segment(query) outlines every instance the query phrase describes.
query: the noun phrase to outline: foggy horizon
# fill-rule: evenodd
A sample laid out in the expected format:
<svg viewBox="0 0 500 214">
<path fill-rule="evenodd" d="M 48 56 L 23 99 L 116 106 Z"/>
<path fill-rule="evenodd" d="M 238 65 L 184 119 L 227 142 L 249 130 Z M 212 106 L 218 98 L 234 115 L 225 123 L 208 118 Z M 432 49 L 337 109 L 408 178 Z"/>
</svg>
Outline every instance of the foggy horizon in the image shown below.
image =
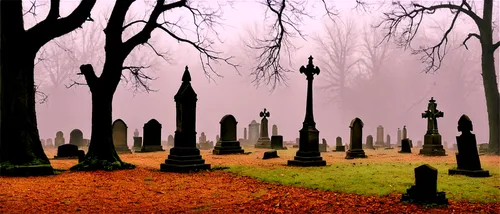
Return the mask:
<svg viewBox="0 0 500 214">
<path fill-rule="evenodd" d="M 331 100 L 332 93 L 321 88 L 329 81 L 329 65 L 324 62 L 325 53 L 321 51 L 315 36 L 328 40 L 324 25 L 332 25 L 331 20 L 316 14 L 316 19 L 306 20 L 302 29 L 309 37 L 306 42 L 300 38 L 290 38 L 299 49 L 291 52 L 291 66 L 283 53 L 283 64 L 294 72 L 287 74 L 287 85 L 279 84 L 272 93 L 267 85 L 256 86 L 251 82 L 255 77 L 249 76 L 257 62 L 253 59 L 259 51 L 245 49 L 244 40 L 249 38 L 248 29 L 253 27 L 262 28 L 263 6 L 249 1 L 236 1 L 232 8 L 225 6 L 223 23 L 227 26 L 219 32 L 224 43 L 215 42 L 214 49 L 223 52 L 222 56 L 235 56 L 234 63 L 239 64 L 240 75 L 230 66 L 221 63 L 212 65 L 223 78 L 211 74 L 215 82 L 204 75 L 198 52 L 189 45 L 180 44 L 163 32 L 157 30 L 153 32 L 152 43 L 158 51 L 169 52 L 170 63 L 157 56 L 147 45 L 136 48 L 127 65 L 138 62 L 153 65 L 145 71 L 150 76 L 159 78 L 150 82 L 151 88 L 159 91 L 148 93 L 143 92 L 135 93 L 130 90 L 131 84 L 120 83 L 113 100 L 113 120 L 122 119 L 128 126 L 128 146 L 133 144 L 132 138 L 134 130 L 138 129 L 142 137 L 144 123 L 154 118 L 162 124 L 162 140 L 167 140 L 168 135 L 174 135 L 176 119 L 174 96 L 180 85 L 184 68 L 188 66 L 192 79 L 191 84 L 198 95 L 196 124 L 197 138 L 203 131 L 209 140 L 214 141 L 220 130 L 219 120 L 226 114 L 233 114 L 238 122 L 237 138 L 243 138 L 243 131 L 253 119 L 260 123 L 259 112 L 265 108 L 270 112 L 269 131 L 274 123 L 285 141 L 293 141 L 297 138 L 305 115 L 307 82 L 305 75 L 299 73 L 300 66 L 307 65 L 309 55 L 314 57 L 314 63 L 322 72 L 314 78 L 314 116 L 320 139 L 325 138 L 329 145 L 334 145 L 336 136 L 341 136 L 344 144 L 349 143 L 349 122 L 357 116 L 364 122 L 363 141 L 371 134 L 376 140 L 376 126 L 384 126 L 384 136 L 390 134 L 393 145 L 397 138 L 397 128 L 408 127 L 408 136 L 415 143 L 423 139 L 427 126 L 427 119 L 420 117 L 432 96 L 438 103 L 437 109 L 444 112 L 444 117 L 438 119 L 439 130 L 443 140 L 448 142 L 448 146 L 456 143 L 455 138 L 458 134 L 457 121 L 462 114 L 467 114 L 472 120 L 478 144 L 488 142 L 488 124 L 484 91 L 481 78 L 481 66 L 478 40 L 468 40 L 469 51 L 460 45 L 468 33 L 477 31 L 468 20 L 460 20 L 458 27 L 451 35 L 456 41 L 450 41 L 449 51 L 440 70 L 434 74 L 422 74 L 424 66 L 419 59 L 422 55 L 413 55 L 394 46 L 394 42 L 387 43 L 388 51 L 393 54 L 382 64 L 380 73 L 372 73 L 365 65 L 355 66 L 345 80 L 349 95 L 342 100 L 344 111 Z M 76 75 L 81 64 L 92 64 L 99 76 L 104 62 L 104 44 L 96 48 L 97 53 L 89 53 L 85 56 L 76 55 L 71 68 L 57 68 L 61 70 L 70 69 L 68 77 L 55 84 L 46 69 L 56 69 L 50 66 L 44 67 L 43 60 L 35 66 L 35 79 L 40 91 L 48 95 L 48 101 L 36 105 L 39 132 L 42 139 L 54 138 L 57 131 L 62 131 L 68 144 L 70 130 L 81 129 L 86 139 L 90 139 L 91 121 L 91 96 L 88 86 L 77 86 L 67 89 L 64 85 L 70 85 L 73 79 L 84 83 L 84 77 Z M 370 13 L 352 11 L 355 2 L 340 1 L 334 5 L 340 12 L 336 19 L 345 22 L 352 20 L 355 25 L 355 35 L 351 35 L 354 51 L 349 60 L 367 59 L 365 55 L 363 30 L 367 31 L 368 38 L 386 32 L 376 28 L 374 35 L 367 26 L 376 23 L 383 9 Z M 102 43 L 104 39 L 103 27 L 106 23 L 103 18 L 105 11 L 109 12 L 113 2 L 98 2 L 92 13 L 95 23 L 86 22 L 81 29 L 56 39 L 44 46 L 45 53 L 38 52 L 39 57 L 47 56 L 64 55 L 69 52 L 57 47 L 67 41 L 70 50 L 84 49 L 71 44 L 70 37 L 81 39 L 83 31 L 96 27 Z M 449 17 L 432 16 L 435 20 L 426 22 L 426 38 L 420 38 L 424 45 L 433 45 L 443 33 L 436 26 L 449 24 Z M 139 0 L 130 12 L 142 17 L 146 8 Z M 71 11 L 78 2 L 62 1 L 61 11 Z M 40 7 L 40 17 L 45 17 L 47 7 Z M 498 38 L 498 26 L 494 30 Z M 498 58 L 496 62 L 498 74 Z"/>
</svg>

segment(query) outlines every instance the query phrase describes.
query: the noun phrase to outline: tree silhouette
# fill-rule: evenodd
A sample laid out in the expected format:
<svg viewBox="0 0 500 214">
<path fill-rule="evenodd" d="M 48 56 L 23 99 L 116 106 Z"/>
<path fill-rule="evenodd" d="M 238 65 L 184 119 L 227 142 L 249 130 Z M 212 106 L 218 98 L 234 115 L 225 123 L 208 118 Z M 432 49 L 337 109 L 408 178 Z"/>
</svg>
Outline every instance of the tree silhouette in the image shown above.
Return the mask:
<svg viewBox="0 0 500 214">
<path fill-rule="evenodd" d="M 453 19 L 437 44 L 429 46 L 421 46 L 417 49 L 413 49 L 413 53 L 423 55 L 421 59 L 427 65 L 424 72 L 434 72 L 439 69 L 449 46 L 448 42 L 450 33 L 456 27 L 457 19 L 461 16 L 465 16 L 471 19 L 477 27 L 479 32 L 470 32 L 461 44 L 468 50 L 467 43 L 470 38 L 477 38 L 481 44 L 481 59 L 483 83 L 486 99 L 486 104 L 488 113 L 489 129 L 489 148 L 491 152 L 500 155 L 500 97 L 495 69 L 494 53 L 500 45 L 500 41 L 493 42 L 493 9 L 494 5 L 493 0 L 484 0 L 481 18 L 477 8 L 467 0 L 462 0 L 460 4 L 448 3 L 434 3 L 429 6 L 417 3 L 404 4 L 400 2 L 393 2 L 392 10 L 384 14 L 384 20 L 376 27 L 385 27 L 387 33 L 384 39 L 396 38 L 399 45 L 405 48 L 411 48 L 412 42 L 417 34 L 422 28 L 422 21 L 424 16 L 429 16 L 433 14 L 437 11 L 449 11 L 453 15 Z"/>
<path fill-rule="evenodd" d="M 36 55 L 40 48 L 53 39 L 68 33 L 81 26 L 86 20 L 90 19 L 90 12 L 96 1 L 92 0 L 82 0 L 73 12 L 66 17 L 60 17 L 60 0 L 51 0 L 50 9 L 46 18 L 29 29 L 24 28 L 23 7 L 21 0 L 0 1 L 1 48 L 0 75 L 1 91 L 0 124 L 0 174 L 4 175 L 35 174 L 52 174 L 53 171 L 49 161 L 44 152 L 39 137 L 35 108 L 36 87 L 34 81 L 34 65 Z M 32 13 L 37 6 L 35 2 L 27 13 Z"/>
</svg>

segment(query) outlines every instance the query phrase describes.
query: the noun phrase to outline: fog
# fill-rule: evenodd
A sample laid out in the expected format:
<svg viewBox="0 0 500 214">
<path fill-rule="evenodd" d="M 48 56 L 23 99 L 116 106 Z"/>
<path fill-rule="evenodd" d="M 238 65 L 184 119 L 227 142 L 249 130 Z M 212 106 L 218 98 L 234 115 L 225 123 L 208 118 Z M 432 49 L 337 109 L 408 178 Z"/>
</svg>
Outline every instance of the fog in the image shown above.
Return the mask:
<svg viewBox="0 0 500 214">
<path fill-rule="evenodd" d="M 325 138 L 330 145 L 334 145 L 335 137 L 341 136 L 346 144 L 349 139 L 349 122 L 357 116 L 364 122 L 363 138 L 370 134 L 376 137 L 376 126 L 382 125 L 395 144 L 397 128 L 407 127 L 409 137 L 414 141 L 423 140 L 428 121 L 420 116 L 427 108 L 428 102 L 432 96 L 437 102 L 439 110 L 444 112 L 444 117 L 438 119 L 439 129 L 444 141 L 448 141 L 448 145 L 456 143 L 457 121 L 462 114 L 468 114 L 473 122 L 478 143 L 488 142 L 488 125 L 484 91 L 482 84 L 479 42 L 471 39 L 468 44 L 469 51 L 460 45 L 469 32 L 476 32 L 477 28 L 466 17 L 458 21 L 457 27 L 451 35 L 449 50 L 440 70 L 433 74 L 422 73 L 424 66 L 420 60 L 421 55 L 411 55 L 409 50 L 397 49 L 392 42 L 382 44 L 377 50 L 386 49 L 388 58 L 380 61 L 379 70 L 370 69 L 370 60 L 367 47 L 374 47 L 377 42 L 366 45 L 365 41 L 381 39 L 385 31 L 381 29 L 371 30 L 369 25 L 377 23 L 380 19 L 383 8 L 368 13 L 353 9 L 354 1 L 343 0 L 334 5 L 339 11 L 337 27 L 351 20 L 355 26 L 347 41 L 353 45 L 353 52 L 348 59 L 351 63 L 362 58 L 366 63 L 357 63 L 346 75 L 342 95 L 333 92 L 329 82 L 337 69 L 329 59 L 316 38 L 323 38 L 327 44 L 332 44 L 325 27 L 333 24 L 319 7 L 309 10 L 316 14 L 314 19 L 305 20 L 301 28 L 308 36 L 306 42 L 299 37 L 291 39 L 298 49 L 291 52 L 291 64 L 283 53 L 283 64 L 295 72 L 286 74 L 286 84 L 280 83 L 273 91 L 271 85 L 255 85 L 251 73 L 256 63 L 255 56 L 259 53 L 246 47 L 249 29 L 255 29 L 263 34 L 265 7 L 253 1 L 235 1 L 232 7 L 224 6 L 223 25 L 219 31 L 222 43 L 215 40 L 214 49 L 223 52 L 223 56 L 235 56 L 233 62 L 239 64 L 239 72 L 224 63 L 213 64 L 215 71 L 223 77 L 211 73 L 210 79 L 204 74 L 198 52 L 191 46 L 176 41 L 163 32 L 156 30 L 151 43 L 159 52 L 168 52 L 168 62 L 159 57 L 147 45 L 136 49 L 126 64 L 152 65 L 144 72 L 157 79 L 150 81 L 150 86 L 155 92 L 134 91 L 133 84 L 122 81 L 115 94 L 113 102 L 113 120 L 122 119 L 128 126 L 128 144 L 133 145 L 132 137 L 134 130 L 138 129 L 142 136 L 142 126 L 149 120 L 155 118 L 162 124 L 162 139 L 166 140 L 168 135 L 174 134 L 176 120 L 175 103 L 173 98 L 179 87 L 185 66 L 189 67 L 192 79 L 192 85 L 198 95 L 196 132 L 205 132 L 208 140 L 214 140 L 219 133 L 219 121 L 226 114 L 233 114 L 238 122 L 238 138 L 243 138 L 243 130 L 253 120 L 260 122 L 259 112 L 266 108 L 270 112 L 269 129 L 275 123 L 286 141 L 293 141 L 298 137 L 305 114 L 307 81 L 305 75 L 299 73 L 300 66 L 307 64 L 309 55 L 314 56 L 314 63 L 322 72 L 314 78 L 314 116 L 321 138 Z M 92 14 L 95 23 L 86 22 L 81 29 L 50 42 L 39 53 L 39 61 L 35 68 L 36 81 L 39 90 L 47 95 L 47 100 L 37 104 L 38 126 L 41 138 L 54 138 L 57 131 L 63 131 L 68 142 L 71 129 L 82 129 L 85 138 L 90 139 L 91 121 L 91 95 L 87 85 L 77 85 L 67 88 L 74 81 L 84 82 L 83 76 L 77 75 L 81 64 L 93 64 L 99 75 L 104 59 L 104 34 L 105 18 L 111 10 L 113 1 L 97 2 Z M 444 28 L 449 25 L 451 18 L 447 12 L 426 20 L 426 27 L 418 41 L 425 45 L 434 45 L 441 37 Z M 150 6 L 138 0 L 128 15 L 142 17 Z M 79 1 L 62 1 L 61 6 L 63 17 L 74 9 Z M 49 3 L 45 6 L 40 6 L 38 17 L 45 17 Z M 96 49 L 87 49 L 81 44 L 94 44 Z M 82 32 L 92 32 L 94 28 L 96 33 L 92 38 Z M 32 18 L 25 25 L 32 25 L 37 21 Z M 56 60 L 72 62 L 63 66 Z M 183 15 L 175 12 L 168 15 L 174 17 Z M 82 38 L 86 38 L 87 43 L 82 43 Z M 495 31 L 498 39 L 498 27 Z"/>
</svg>

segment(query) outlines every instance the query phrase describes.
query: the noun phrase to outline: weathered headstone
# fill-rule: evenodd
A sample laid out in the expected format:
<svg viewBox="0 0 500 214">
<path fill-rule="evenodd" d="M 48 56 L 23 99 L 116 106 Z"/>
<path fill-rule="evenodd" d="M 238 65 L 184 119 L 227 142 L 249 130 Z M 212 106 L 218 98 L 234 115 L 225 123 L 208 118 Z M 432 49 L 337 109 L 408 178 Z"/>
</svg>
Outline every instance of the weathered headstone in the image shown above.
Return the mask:
<svg viewBox="0 0 500 214">
<path fill-rule="evenodd" d="M 381 125 L 380 124 L 377 128 L 376 139 L 374 146 L 374 147 L 379 148 L 381 148 L 386 147 L 386 143 L 384 141 L 384 127 Z"/>
<path fill-rule="evenodd" d="M 279 158 L 278 154 L 277 156 L 277 151 L 275 150 L 270 150 L 272 151 L 268 151 L 264 152 L 263 158 L 261 159 L 266 159 Z M 273 135 L 272 137 L 274 137 Z"/>
<path fill-rule="evenodd" d="M 228 114 L 223 117 L 220 122 L 220 134 L 221 138 L 216 144 L 213 150 L 213 155 L 236 154 L 241 154 L 245 151 L 241 148 L 240 143 L 237 139 L 237 122 L 234 116 Z"/>
<path fill-rule="evenodd" d="M 350 140 L 349 149 L 346 153 L 346 159 L 362 158 L 366 158 L 367 157 L 362 147 L 362 129 L 364 125 L 360 118 L 354 118 L 350 123 Z"/>
<path fill-rule="evenodd" d="M 274 135 L 276 136 L 271 136 L 271 145 L 272 149 L 279 150 L 285 150 L 288 148 L 283 146 L 283 136 L 279 135 Z"/>
<path fill-rule="evenodd" d="M 134 134 L 133 132 L 133 137 L 139 137 L 139 133 L 140 134 L 138 130 L 139 129 L 135 129 Z"/>
<path fill-rule="evenodd" d="M 401 130 L 402 129 L 398 128 L 397 133 L 397 140 L 396 144 L 398 148 L 399 147 L 401 146 L 402 135 Z"/>
<path fill-rule="evenodd" d="M 258 139 L 259 139 L 260 133 L 260 124 L 258 123 L 254 120 L 253 119 L 249 125 L 248 132 L 248 139 L 250 144 L 256 144 Z"/>
<path fill-rule="evenodd" d="M 167 143 L 169 147 L 173 147 L 174 145 L 175 140 L 173 135 L 169 135 L 167 139 Z"/>
<path fill-rule="evenodd" d="M 246 142 L 247 138 L 247 128 L 244 128 L 244 139 Z"/>
<path fill-rule="evenodd" d="M 54 147 L 53 142 L 51 138 L 48 138 L 46 141 L 46 147 L 50 148 Z"/>
<path fill-rule="evenodd" d="M 344 147 L 342 143 L 342 139 L 339 135 L 337 138 L 336 136 L 336 150 L 334 151 L 339 152 L 345 152 L 345 145 Z"/>
<path fill-rule="evenodd" d="M 56 138 L 54 140 L 54 147 L 59 147 L 61 145 L 65 144 L 65 139 L 62 131 L 58 131 L 56 134 Z"/>
<path fill-rule="evenodd" d="M 145 125 L 144 123 L 143 132 L 143 144 L 141 150 L 141 152 L 149 152 L 164 151 L 161 145 L 161 133 L 162 125 L 155 119 L 150 119 Z"/>
<path fill-rule="evenodd" d="M 206 136 L 204 132 L 203 131 L 200 135 L 199 140 L 199 149 L 202 150 L 208 150 L 213 149 L 213 144 L 211 145 L 209 141 L 206 140 Z"/>
<path fill-rule="evenodd" d="M 294 157 L 294 160 L 288 160 L 288 166 L 326 166 L 326 161 L 322 159 L 321 155 L 319 151 L 319 130 L 316 129 L 313 113 L 313 84 L 314 74 L 319 75 L 320 71 L 318 67 L 313 65 L 313 57 L 310 55 L 307 67 L 301 66 L 299 72 L 305 74 L 308 82 L 307 87 L 306 109 L 306 113 L 302 128 L 299 132 L 300 136 L 299 148 Z"/>
<path fill-rule="evenodd" d="M 136 136 L 134 136 L 133 139 L 134 139 L 134 143 L 133 148 L 134 152 L 141 152 L 142 146 L 142 137 Z"/>
<path fill-rule="evenodd" d="M 373 137 L 372 135 L 368 135 L 366 139 L 366 149 L 375 149 L 373 143 Z"/>
<path fill-rule="evenodd" d="M 461 132 L 461 135 L 456 137 L 458 148 L 458 153 L 456 153 L 457 168 L 453 169 L 449 169 L 449 174 L 452 175 L 458 174 L 461 175 L 465 175 L 471 177 L 490 177 L 489 171 L 482 169 L 476 144 L 476 139 L 475 134 L 472 134 L 473 128 L 472 122 L 467 115 L 462 115 L 458 122 L 458 131 Z"/>
<path fill-rule="evenodd" d="M 255 148 L 271 148 L 271 144 L 270 139 L 268 135 L 268 121 L 267 117 L 271 116 L 270 115 L 270 114 L 265 107 L 264 110 L 265 111 L 260 112 L 260 117 L 262 117 L 261 121 L 260 132 L 260 136 L 258 139 L 256 145 L 255 143 Z"/>
<path fill-rule="evenodd" d="M 277 136 L 278 134 L 278 129 L 277 125 L 274 124 L 272 127 L 272 136 Z"/>
<path fill-rule="evenodd" d="M 79 147 L 83 147 L 83 133 L 82 131 L 78 129 L 75 129 L 70 132 L 70 139 L 69 144 L 75 145 Z"/>
<path fill-rule="evenodd" d="M 429 99 L 428 109 L 422 114 L 422 118 L 427 118 L 427 131 L 424 137 L 424 144 L 422 149 L 421 149 L 419 154 L 427 156 L 444 156 L 446 155 L 441 142 L 441 136 L 438 131 L 437 118 L 444 117 L 444 112 L 437 110 L 437 104 L 432 96 L 430 101 Z"/>
<path fill-rule="evenodd" d="M 78 159 L 79 154 L 85 152 L 82 150 L 78 150 L 78 146 L 71 144 L 63 144 L 65 145 L 58 146 L 57 155 L 58 156 L 54 156 L 54 159 Z"/>
<path fill-rule="evenodd" d="M 112 131 L 113 135 L 113 142 L 115 149 L 118 154 L 124 154 L 124 153 L 128 154 L 132 153 L 127 144 L 127 133 L 128 127 L 124 121 L 120 119 L 118 119 L 113 122 L 112 127 L 113 127 Z"/>
<path fill-rule="evenodd" d="M 414 171 L 415 175 L 415 185 L 411 186 L 406 193 L 402 195 L 402 201 L 414 203 L 429 204 L 448 204 L 448 198 L 447 200 L 444 192 L 437 192 L 437 186 L 438 170 L 426 164 L 417 167 Z"/>
<path fill-rule="evenodd" d="M 387 134 L 386 137 L 386 148 L 385 148 L 386 150 L 393 149 L 394 149 L 392 146 L 391 142 L 391 138 L 389 134 Z"/>
<path fill-rule="evenodd" d="M 399 153 L 411 153 L 411 141 L 407 136 L 407 131 L 406 126 L 403 127 L 402 136 L 403 138 L 401 142 L 401 151 L 400 149 Z"/>
<path fill-rule="evenodd" d="M 175 172 L 184 172 L 210 169 L 210 164 L 206 164 L 205 161 L 200 154 L 200 150 L 196 146 L 196 109 L 197 95 L 191 85 L 191 76 L 186 65 L 182 79 L 182 83 L 177 93 L 174 97 L 176 104 L 176 128 L 174 142 L 174 147 L 170 149 L 170 152 L 167 159 L 160 166 L 160 171 Z"/>
<path fill-rule="evenodd" d="M 322 142 L 323 143 L 319 144 L 319 152 L 327 152 L 327 149 L 328 147 L 326 139 L 325 140 L 323 137 Z"/>
</svg>

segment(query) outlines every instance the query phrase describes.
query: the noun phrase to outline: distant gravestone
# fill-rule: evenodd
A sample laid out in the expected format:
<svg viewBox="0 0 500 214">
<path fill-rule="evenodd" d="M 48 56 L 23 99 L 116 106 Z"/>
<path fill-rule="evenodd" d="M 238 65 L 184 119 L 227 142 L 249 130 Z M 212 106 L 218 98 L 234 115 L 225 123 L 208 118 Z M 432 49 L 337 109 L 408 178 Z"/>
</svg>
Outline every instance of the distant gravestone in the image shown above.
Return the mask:
<svg viewBox="0 0 500 214">
<path fill-rule="evenodd" d="M 272 151 L 268 151 L 264 152 L 263 158 L 261 159 L 266 159 L 279 158 L 278 154 L 277 156 L 277 151 L 275 150 L 270 150 Z M 272 137 L 274 137 L 273 135 Z"/>
<path fill-rule="evenodd" d="M 199 140 L 199 149 L 202 150 L 208 150 L 213 149 L 213 142 L 211 145 L 211 142 L 206 140 L 206 136 L 204 132 L 203 131 L 200 135 Z"/>
<path fill-rule="evenodd" d="M 256 144 L 258 139 L 260 135 L 260 124 L 258 123 L 254 120 L 253 119 L 249 125 L 248 132 L 248 137 L 249 143 L 254 144 Z"/>
<path fill-rule="evenodd" d="M 168 157 L 160 166 L 160 171 L 165 172 L 184 172 L 204 170 L 210 169 L 210 164 L 206 164 L 205 161 L 200 154 L 200 150 L 196 146 L 196 111 L 197 95 L 191 84 L 191 76 L 187 66 L 186 67 L 182 79 L 182 83 L 178 91 L 174 96 L 174 100 L 176 104 L 176 127 L 174 141 L 174 147 L 170 149 Z"/>
<path fill-rule="evenodd" d="M 278 134 L 278 129 L 277 125 L 274 124 L 272 127 L 272 136 L 277 136 Z"/>
<path fill-rule="evenodd" d="M 488 143 L 485 143 L 477 145 L 479 146 L 479 153 L 483 154 L 488 153 L 489 149 L 489 145 Z"/>
<path fill-rule="evenodd" d="M 437 192 L 437 186 L 438 170 L 426 164 L 417 167 L 414 171 L 415 175 L 415 185 L 408 189 L 406 193 L 402 195 L 402 201 L 413 203 L 430 204 L 448 204 L 448 198 L 447 200 L 444 192 Z"/>
<path fill-rule="evenodd" d="M 279 135 L 273 135 L 275 136 L 271 136 L 271 145 L 272 149 L 279 150 L 286 150 L 287 148 L 288 147 L 284 147 L 283 142 L 283 136 Z"/>
<path fill-rule="evenodd" d="M 175 140 L 173 135 L 169 135 L 167 139 L 167 143 L 169 147 L 173 147 L 174 145 Z"/>
<path fill-rule="evenodd" d="M 144 123 L 143 132 L 143 144 L 141 150 L 141 152 L 149 152 L 164 151 L 161 145 L 161 132 L 162 126 L 157 120 L 153 119 L 150 119 L 145 125 Z"/>
<path fill-rule="evenodd" d="M 319 144 L 319 152 L 327 152 L 327 147 L 328 147 L 326 139 L 325 140 L 323 137 L 322 142 L 323 143 Z"/>
<path fill-rule="evenodd" d="M 213 150 L 213 155 L 236 154 L 241 154 L 245 151 L 241 148 L 240 143 L 237 139 L 237 122 L 234 116 L 228 114 L 223 117 L 220 122 L 220 140 L 216 144 Z"/>
<path fill-rule="evenodd" d="M 390 148 L 391 146 L 391 138 L 389 134 L 387 134 L 386 137 L 386 146 Z"/>
<path fill-rule="evenodd" d="M 82 131 L 78 129 L 75 129 L 70 132 L 70 139 L 69 144 L 75 145 L 79 147 L 83 147 L 84 146 L 83 139 L 83 133 Z"/>
<path fill-rule="evenodd" d="M 345 147 L 342 143 L 342 139 L 339 135 L 337 138 L 336 136 L 336 150 L 334 151 L 339 152 L 345 152 Z"/>
<path fill-rule="evenodd" d="M 51 138 L 48 138 L 46 141 L 46 147 L 50 148 L 53 147 L 54 147 L 53 142 Z"/>
<path fill-rule="evenodd" d="M 113 127 L 112 131 L 113 135 L 113 142 L 115 149 L 118 154 L 128 154 L 132 153 L 127 144 L 127 132 L 128 128 L 124 121 L 120 119 L 118 119 L 113 122 L 112 127 Z"/>
<path fill-rule="evenodd" d="M 402 136 L 403 138 L 401 142 L 401 151 L 400 149 L 399 153 L 411 153 L 411 141 L 407 136 L 407 130 L 405 125 L 403 128 Z"/>
<path fill-rule="evenodd" d="M 430 101 L 429 99 L 428 109 L 422 114 L 422 118 L 427 118 L 427 131 L 424 137 L 424 144 L 422 149 L 421 149 L 419 154 L 427 156 L 445 156 L 446 154 L 441 142 L 441 136 L 438 131 L 437 118 L 443 117 L 445 114 L 437 109 L 437 104 L 432 96 Z"/>
<path fill-rule="evenodd" d="M 255 143 L 255 148 L 271 148 L 271 144 L 270 139 L 268 135 L 268 121 L 267 117 L 271 116 L 270 115 L 270 114 L 265 107 L 264 109 L 261 113 L 260 111 L 260 117 L 262 117 L 261 121 L 260 134 L 256 144 Z"/>
<path fill-rule="evenodd" d="M 244 128 L 244 139 L 246 142 L 247 138 L 247 128 Z"/>
<path fill-rule="evenodd" d="M 384 141 L 384 127 L 381 125 L 380 124 L 377 128 L 376 140 L 375 143 L 374 147 L 378 148 L 382 147 L 386 147 L 386 143 Z"/>
<path fill-rule="evenodd" d="M 135 129 L 134 134 L 133 132 L 134 136 L 133 134 L 134 137 L 139 137 L 139 133 L 140 134 L 138 130 L 139 129 Z"/>
<path fill-rule="evenodd" d="M 65 139 L 62 131 L 58 131 L 56 134 L 56 138 L 54 139 L 55 143 L 54 141 L 54 146 L 57 147 L 61 145 L 65 144 Z"/>
<path fill-rule="evenodd" d="M 422 147 L 422 141 L 417 141 L 417 146 L 415 147 L 420 148 Z"/>
<path fill-rule="evenodd" d="M 142 146 L 142 137 L 136 136 L 134 136 L 133 139 L 134 139 L 134 143 L 133 148 L 134 152 L 141 152 Z"/>
<path fill-rule="evenodd" d="M 346 159 L 362 158 L 366 158 L 367 157 L 362 147 L 362 129 L 364 125 L 360 118 L 356 118 L 351 121 L 349 128 L 350 126 L 350 140 L 349 149 L 346 153 Z"/>
<path fill-rule="evenodd" d="M 470 177 L 490 177 L 489 171 L 481 169 L 481 166 L 478 152 L 476 142 L 475 134 L 472 134 L 473 128 L 472 122 L 467 115 L 462 115 L 458 122 L 458 129 L 461 133 L 461 135 L 456 137 L 458 148 L 458 153 L 456 153 L 457 168 L 448 170 L 450 175 L 456 175 L 456 174 L 469 176 Z"/>
<path fill-rule="evenodd" d="M 65 144 L 60 146 L 59 145 L 57 152 L 57 156 L 54 156 L 54 159 L 78 159 L 79 155 L 81 156 L 80 152 L 81 153 L 85 154 L 83 150 L 78 150 L 78 146 L 71 144 Z"/>
<path fill-rule="evenodd" d="M 369 149 L 375 149 L 373 143 L 373 137 L 372 135 L 368 135 L 366 139 L 366 148 Z"/>
<path fill-rule="evenodd" d="M 401 130 L 402 129 L 398 128 L 397 133 L 397 140 L 396 144 L 399 148 L 401 145 L 402 135 Z"/>
</svg>

